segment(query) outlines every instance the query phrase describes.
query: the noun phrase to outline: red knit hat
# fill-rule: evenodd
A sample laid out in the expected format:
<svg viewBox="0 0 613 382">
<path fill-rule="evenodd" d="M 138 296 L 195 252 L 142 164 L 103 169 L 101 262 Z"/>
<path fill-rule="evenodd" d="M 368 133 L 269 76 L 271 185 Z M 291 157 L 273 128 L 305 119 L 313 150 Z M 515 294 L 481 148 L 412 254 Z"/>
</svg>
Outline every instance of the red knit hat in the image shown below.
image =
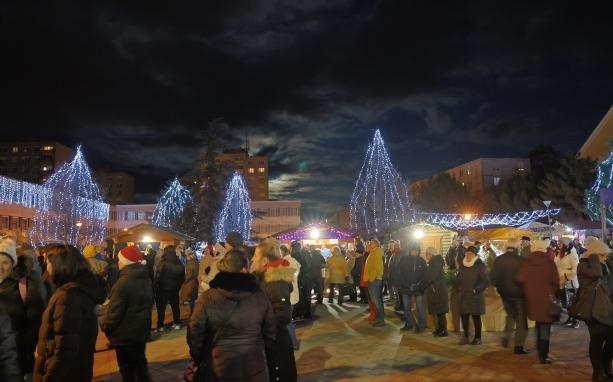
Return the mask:
<svg viewBox="0 0 613 382">
<path fill-rule="evenodd" d="M 144 257 L 138 246 L 132 246 L 123 248 L 119 253 L 118 257 L 119 261 L 127 265 L 133 264 L 138 262 L 142 262 L 144 259 Z"/>
</svg>

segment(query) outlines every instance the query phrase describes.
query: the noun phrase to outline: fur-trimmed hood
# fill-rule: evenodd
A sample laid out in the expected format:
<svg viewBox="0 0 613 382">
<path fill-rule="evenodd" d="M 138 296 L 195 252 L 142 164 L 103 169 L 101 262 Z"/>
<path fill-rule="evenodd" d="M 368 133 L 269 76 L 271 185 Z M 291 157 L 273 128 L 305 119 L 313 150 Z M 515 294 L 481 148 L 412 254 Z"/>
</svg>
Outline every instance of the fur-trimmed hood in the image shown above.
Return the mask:
<svg viewBox="0 0 613 382">
<path fill-rule="evenodd" d="M 211 289 L 216 288 L 223 289 L 228 291 L 245 292 L 254 292 L 258 290 L 259 286 L 254 276 L 250 274 L 243 273 L 225 272 L 221 271 L 210 281 L 209 285 Z"/>
<path fill-rule="evenodd" d="M 291 284 L 293 282 L 296 269 L 290 266 L 290 263 L 284 259 L 281 259 L 270 262 L 266 265 L 266 269 L 264 273 L 264 282 L 269 283 L 277 281 L 285 281 Z"/>
</svg>

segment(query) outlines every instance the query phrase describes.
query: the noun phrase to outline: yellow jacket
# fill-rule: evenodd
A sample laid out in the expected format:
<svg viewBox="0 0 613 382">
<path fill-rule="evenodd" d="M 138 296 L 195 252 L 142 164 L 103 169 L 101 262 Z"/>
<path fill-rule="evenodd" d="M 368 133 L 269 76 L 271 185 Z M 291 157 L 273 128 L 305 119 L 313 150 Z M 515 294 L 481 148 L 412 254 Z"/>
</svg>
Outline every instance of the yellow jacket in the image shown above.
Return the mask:
<svg viewBox="0 0 613 382">
<path fill-rule="evenodd" d="M 383 251 L 380 247 L 374 248 L 376 249 L 371 250 L 366 260 L 363 278 L 365 281 L 369 282 L 383 279 L 384 264 L 383 257 Z"/>
</svg>

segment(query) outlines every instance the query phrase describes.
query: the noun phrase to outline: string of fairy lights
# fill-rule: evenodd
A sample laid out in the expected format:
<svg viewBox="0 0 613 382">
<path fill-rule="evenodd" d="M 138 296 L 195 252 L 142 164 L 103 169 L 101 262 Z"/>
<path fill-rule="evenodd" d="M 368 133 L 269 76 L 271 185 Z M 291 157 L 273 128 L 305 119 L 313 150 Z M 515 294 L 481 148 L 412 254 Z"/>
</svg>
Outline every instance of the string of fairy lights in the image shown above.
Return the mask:
<svg viewBox="0 0 613 382">
<path fill-rule="evenodd" d="M 390 158 L 379 130 L 377 129 L 372 140 L 369 144 L 350 202 L 350 218 L 351 226 L 354 231 L 369 234 L 382 232 L 391 227 L 407 224 L 413 219 L 413 213 L 410 202 L 408 189 L 397 171 L 392 164 Z"/>
<path fill-rule="evenodd" d="M 192 200 L 191 193 L 188 189 L 181 184 L 178 178 L 176 178 L 169 183 L 167 185 L 158 201 L 152 217 L 152 225 L 171 228 L 175 222 L 181 217 L 184 210 L 188 203 Z"/>
<path fill-rule="evenodd" d="M 597 169 L 597 175 L 593 185 L 585 194 L 585 200 L 586 212 L 591 219 L 596 220 L 600 218 L 601 211 L 600 213 L 601 200 L 600 195 L 601 189 L 605 189 L 609 190 L 613 189 L 613 150 L 609 155 L 609 157 L 598 164 Z M 609 224 L 613 224 L 613 205 L 606 205 L 606 219 Z"/>
<path fill-rule="evenodd" d="M 236 171 L 230 179 L 227 184 L 223 206 L 217 218 L 215 226 L 215 237 L 217 242 L 225 240 L 227 233 L 234 231 L 240 233 L 243 238 L 250 238 L 252 219 L 251 202 L 248 190 L 245 184 L 243 177 Z"/>
<path fill-rule="evenodd" d="M 103 240 L 108 219 L 110 206 L 104 202 L 97 184 L 93 179 L 90 169 L 85 160 L 80 146 L 78 146 L 73 160 L 64 164 L 57 169 L 41 187 L 39 196 L 23 194 L 19 199 L 31 204 L 36 209 L 30 234 L 31 240 L 35 243 L 40 244 L 50 241 L 59 241 L 78 246 L 82 246 L 91 243 L 98 243 Z M 36 188 L 28 187 L 22 187 L 23 191 L 35 192 Z M 32 200 L 39 200 L 38 204 L 32 204 Z M 37 198 L 44 198 L 42 202 Z"/>
<path fill-rule="evenodd" d="M 489 226 L 520 226 L 538 219 L 554 216 L 560 213 L 561 209 L 550 209 L 546 210 L 538 210 L 509 213 L 487 214 L 479 214 L 475 215 L 469 214 L 454 214 L 434 213 L 422 212 L 417 215 L 427 223 L 439 225 L 450 229 L 463 230 L 473 228 L 483 228 Z"/>
</svg>

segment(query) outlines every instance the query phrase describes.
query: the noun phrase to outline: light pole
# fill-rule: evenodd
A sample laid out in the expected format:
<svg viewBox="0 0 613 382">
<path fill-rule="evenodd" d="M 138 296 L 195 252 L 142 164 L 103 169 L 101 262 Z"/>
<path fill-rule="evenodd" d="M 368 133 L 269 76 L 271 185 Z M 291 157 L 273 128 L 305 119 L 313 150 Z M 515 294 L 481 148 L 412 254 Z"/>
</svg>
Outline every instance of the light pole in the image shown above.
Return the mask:
<svg viewBox="0 0 613 382">
<path fill-rule="evenodd" d="M 546 207 L 546 212 L 547 214 L 550 237 L 549 236 L 550 241 L 553 240 L 552 233 L 551 217 L 549 213 L 549 210 L 551 202 L 550 200 L 543 201 L 543 202 Z"/>
</svg>

